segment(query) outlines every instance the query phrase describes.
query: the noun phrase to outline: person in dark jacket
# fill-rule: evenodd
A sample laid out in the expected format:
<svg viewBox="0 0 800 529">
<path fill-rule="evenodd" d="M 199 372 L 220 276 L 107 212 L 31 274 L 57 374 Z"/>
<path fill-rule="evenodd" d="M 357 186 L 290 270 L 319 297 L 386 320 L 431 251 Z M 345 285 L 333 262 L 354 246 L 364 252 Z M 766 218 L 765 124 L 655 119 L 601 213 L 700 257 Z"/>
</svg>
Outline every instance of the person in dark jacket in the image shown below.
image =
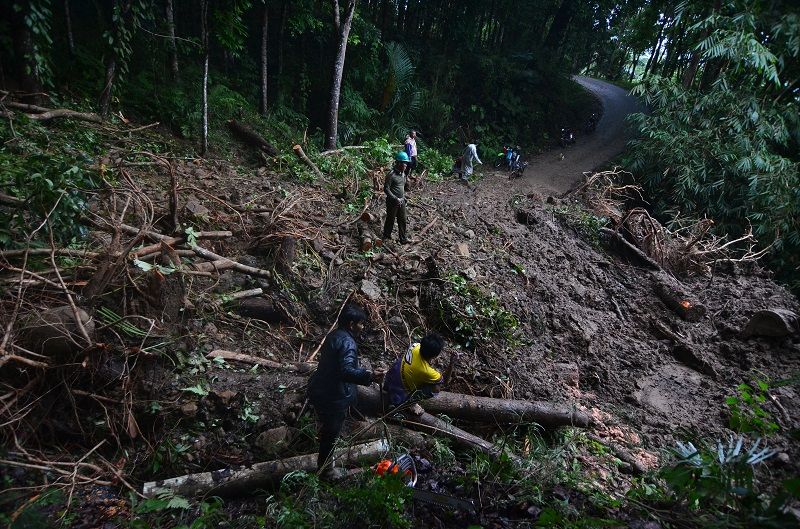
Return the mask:
<svg viewBox="0 0 800 529">
<path fill-rule="evenodd" d="M 356 384 L 367 386 L 374 382 L 379 382 L 384 374 L 383 370 L 369 371 L 360 367 L 356 339 L 364 329 L 366 314 L 359 307 L 348 305 L 342 312 L 338 320 L 338 328 L 325 338 L 318 366 L 309 383 L 308 397 L 317 414 L 319 426 L 319 437 L 318 470 L 328 465 L 332 468 L 332 452 L 349 409 L 356 401 Z"/>
</svg>

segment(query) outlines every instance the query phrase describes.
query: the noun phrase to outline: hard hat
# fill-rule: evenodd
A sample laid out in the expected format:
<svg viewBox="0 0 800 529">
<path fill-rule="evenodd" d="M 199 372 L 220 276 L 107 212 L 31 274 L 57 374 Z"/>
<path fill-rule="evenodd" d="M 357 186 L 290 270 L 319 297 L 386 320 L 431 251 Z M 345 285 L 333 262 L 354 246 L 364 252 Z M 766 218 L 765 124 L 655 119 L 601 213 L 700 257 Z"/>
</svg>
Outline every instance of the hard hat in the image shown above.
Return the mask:
<svg viewBox="0 0 800 529">
<path fill-rule="evenodd" d="M 406 163 L 410 162 L 410 159 L 406 152 L 398 152 L 395 157 L 395 160 L 400 162 L 404 162 Z"/>
</svg>

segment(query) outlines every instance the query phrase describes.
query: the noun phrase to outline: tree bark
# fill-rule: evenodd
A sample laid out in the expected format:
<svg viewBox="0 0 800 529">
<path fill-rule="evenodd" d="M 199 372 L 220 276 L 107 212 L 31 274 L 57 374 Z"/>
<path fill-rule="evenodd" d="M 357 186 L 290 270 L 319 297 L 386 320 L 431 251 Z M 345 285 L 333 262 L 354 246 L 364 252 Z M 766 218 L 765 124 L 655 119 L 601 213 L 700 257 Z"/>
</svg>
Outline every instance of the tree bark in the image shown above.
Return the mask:
<svg viewBox="0 0 800 529">
<path fill-rule="evenodd" d="M 268 46 L 268 19 L 269 7 L 265 4 L 263 13 L 262 22 L 261 53 L 261 106 L 260 110 L 262 115 L 267 115 L 268 95 L 268 86 L 267 82 L 268 76 L 268 58 L 267 54 Z"/>
<path fill-rule="evenodd" d="M 345 0 L 344 13 L 340 13 L 339 0 L 334 0 L 334 24 L 338 42 L 336 56 L 334 62 L 333 75 L 329 102 L 328 121 L 324 148 L 328 150 L 336 148 L 338 133 L 338 111 L 348 38 L 356 5 L 357 0 Z"/>
<path fill-rule="evenodd" d="M 577 4 L 576 0 L 562 0 L 561 4 L 556 12 L 552 23 L 544 41 L 544 45 L 552 54 L 557 52 L 562 43 L 568 27 L 577 9 Z"/>
<path fill-rule="evenodd" d="M 41 81 L 37 76 L 34 57 L 35 53 L 33 38 L 25 20 L 29 8 L 18 11 L 9 3 L 0 13 L 6 12 L 11 26 L 12 44 L 16 61 L 16 76 L 22 90 L 29 94 L 37 94 L 43 91 Z"/>
<path fill-rule="evenodd" d="M 689 65 L 683 73 L 682 80 L 683 87 L 687 89 L 691 87 L 693 83 L 699 67 L 702 52 L 696 45 L 691 57 Z M 699 41 L 705 40 L 710 35 L 711 29 L 710 27 L 706 27 L 702 32 Z M 712 10 L 712 13 L 719 11 L 721 7 L 721 0 L 715 0 Z"/>
<path fill-rule="evenodd" d="M 421 407 L 415 404 L 406 409 L 403 413 L 403 419 L 396 419 L 406 427 L 436 436 L 452 439 L 459 446 L 468 450 L 478 450 L 497 460 L 505 453 L 504 448 L 472 434 L 424 411 Z M 383 405 L 379 388 L 358 386 L 359 406 L 368 413 L 376 411 L 383 412 Z M 512 460 L 519 463 L 519 457 L 509 453 Z"/>
<path fill-rule="evenodd" d="M 229 128 L 236 138 L 247 144 L 256 148 L 270 156 L 275 156 L 279 153 L 277 149 L 265 139 L 251 128 L 235 120 L 232 119 L 227 122 Z"/>
<path fill-rule="evenodd" d="M 208 11 L 208 0 L 201 0 L 201 15 L 202 37 L 202 42 L 204 53 L 202 91 L 202 136 L 201 155 L 206 156 L 208 149 L 208 85 L 209 63 L 209 50 L 208 19 L 207 15 Z"/>
<path fill-rule="evenodd" d="M 74 37 L 72 27 L 70 9 L 70 4 L 69 0 L 64 0 L 65 20 L 67 32 L 67 37 L 70 55 L 73 56 L 75 55 L 75 48 Z"/>
<path fill-rule="evenodd" d="M 181 476 L 164 480 L 144 483 L 143 496 L 150 497 L 157 495 L 160 490 L 167 489 L 178 495 L 190 497 L 212 494 L 217 495 L 226 495 L 248 493 L 275 483 L 288 473 L 299 470 L 311 473 L 316 471 L 317 453 L 254 464 L 241 470 L 225 469 Z M 335 451 L 337 462 L 343 457 L 346 464 L 375 461 L 388 452 L 390 447 L 384 439 Z"/>
<path fill-rule="evenodd" d="M 180 81 L 180 77 L 178 57 L 176 42 L 174 17 L 173 0 L 165 0 L 165 8 L 167 27 L 169 39 L 170 64 L 173 77 L 173 80 Z"/>
</svg>

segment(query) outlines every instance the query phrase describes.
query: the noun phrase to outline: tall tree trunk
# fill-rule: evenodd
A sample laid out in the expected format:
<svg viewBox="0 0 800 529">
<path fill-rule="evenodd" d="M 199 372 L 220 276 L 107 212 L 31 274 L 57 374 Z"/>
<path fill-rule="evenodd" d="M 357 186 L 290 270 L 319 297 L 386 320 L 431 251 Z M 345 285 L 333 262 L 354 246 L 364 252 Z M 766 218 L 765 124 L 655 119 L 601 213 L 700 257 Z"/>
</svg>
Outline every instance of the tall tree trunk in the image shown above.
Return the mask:
<svg viewBox="0 0 800 529">
<path fill-rule="evenodd" d="M 544 41 L 544 46 L 549 50 L 551 54 L 558 56 L 557 54 L 567 32 L 569 25 L 577 10 L 577 0 L 563 0 L 556 13 L 552 23 Z"/>
<path fill-rule="evenodd" d="M 338 111 L 348 38 L 356 5 L 357 0 L 346 0 L 344 12 L 340 14 L 339 0 L 333 0 L 334 6 L 334 23 L 338 45 L 334 63 L 332 83 L 329 103 L 328 122 L 324 148 L 329 150 L 336 148 L 338 132 Z"/>
<path fill-rule="evenodd" d="M 29 94 L 37 94 L 42 92 L 42 84 L 36 74 L 34 41 L 25 19 L 28 10 L 24 8 L 19 11 L 10 5 L 4 6 L 0 14 L 5 11 L 11 26 L 12 42 L 15 59 L 15 75 L 23 91 Z"/>
<path fill-rule="evenodd" d="M 277 39 L 278 40 L 277 61 L 277 70 L 275 76 L 278 82 L 274 85 L 278 88 L 277 98 L 282 99 L 282 93 L 280 92 L 281 86 L 281 82 L 284 66 L 284 38 L 286 22 L 288 17 L 288 11 L 287 2 L 283 2 L 281 7 L 280 22 Z"/>
<path fill-rule="evenodd" d="M 69 0 L 64 0 L 65 20 L 67 31 L 67 37 L 70 55 L 75 56 L 75 48 L 74 37 L 72 27 L 70 9 L 70 4 Z"/>
<path fill-rule="evenodd" d="M 124 50 L 119 44 L 125 33 L 133 31 L 133 28 L 125 28 L 125 25 L 130 24 L 131 20 L 132 0 L 123 0 L 118 3 L 119 13 L 115 17 L 113 5 L 111 16 L 114 39 L 113 43 L 109 46 L 108 55 L 106 62 L 105 83 L 99 99 L 99 104 L 102 115 L 107 116 L 110 110 L 110 106 L 115 80 L 121 61 L 127 60 Z"/>
<path fill-rule="evenodd" d="M 695 46 L 688 67 L 684 70 L 682 78 L 682 84 L 684 88 L 690 88 L 692 85 L 699 67 L 702 51 Z M 705 40 L 710 35 L 711 29 L 710 27 L 706 27 L 702 32 L 699 41 Z M 712 13 L 720 11 L 721 6 L 721 0 L 715 0 L 712 10 Z"/>
<path fill-rule="evenodd" d="M 268 44 L 268 17 L 269 7 L 265 3 L 262 21 L 261 57 L 261 115 L 267 115 L 268 95 L 267 75 L 268 73 L 268 58 L 267 54 Z"/>
<path fill-rule="evenodd" d="M 173 7 L 173 0 L 166 0 L 165 10 L 168 34 L 168 41 L 172 74 L 175 81 L 180 81 L 180 76 L 178 58 L 175 33 L 174 10 Z"/>
<path fill-rule="evenodd" d="M 204 54 L 202 89 L 202 136 L 201 155 L 206 156 L 208 149 L 208 85 L 209 63 L 209 43 L 208 20 L 207 14 L 208 12 L 208 0 L 201 0 L 201 20 L 202 42 Z"/>
</svg>

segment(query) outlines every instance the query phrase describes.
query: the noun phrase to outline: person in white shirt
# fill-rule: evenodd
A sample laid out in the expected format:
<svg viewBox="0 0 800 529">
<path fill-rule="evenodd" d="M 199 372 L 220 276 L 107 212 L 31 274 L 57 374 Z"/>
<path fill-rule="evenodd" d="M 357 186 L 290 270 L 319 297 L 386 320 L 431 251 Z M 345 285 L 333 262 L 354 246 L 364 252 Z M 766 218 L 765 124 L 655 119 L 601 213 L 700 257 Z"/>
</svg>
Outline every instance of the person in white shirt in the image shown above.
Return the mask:
<svg viewBox="0 0 800 529">
<path fill-rule="evenodd" d="M 473 163 L 482 164 L 482 162 L 478 156 L 477 151 L 477 145 L 474 143 L 468 143 L 465 147 L 462 157 L 462 163 L 461 180 L 467 182 L 468 182 L 470 176 L 473 172 Z"/>
<path fill-rule="evenodd" d="M 417 147 L 416 138 L 417 134 L 415 130 L 411 130 L 407 136 L 405 140 L 405 151 L 408 156 L 411 162 L 407 164 L 407 171 L 406 176 L 410 176 L 412 172 L 416 169 L 417 163 Z"/>
</svg>

